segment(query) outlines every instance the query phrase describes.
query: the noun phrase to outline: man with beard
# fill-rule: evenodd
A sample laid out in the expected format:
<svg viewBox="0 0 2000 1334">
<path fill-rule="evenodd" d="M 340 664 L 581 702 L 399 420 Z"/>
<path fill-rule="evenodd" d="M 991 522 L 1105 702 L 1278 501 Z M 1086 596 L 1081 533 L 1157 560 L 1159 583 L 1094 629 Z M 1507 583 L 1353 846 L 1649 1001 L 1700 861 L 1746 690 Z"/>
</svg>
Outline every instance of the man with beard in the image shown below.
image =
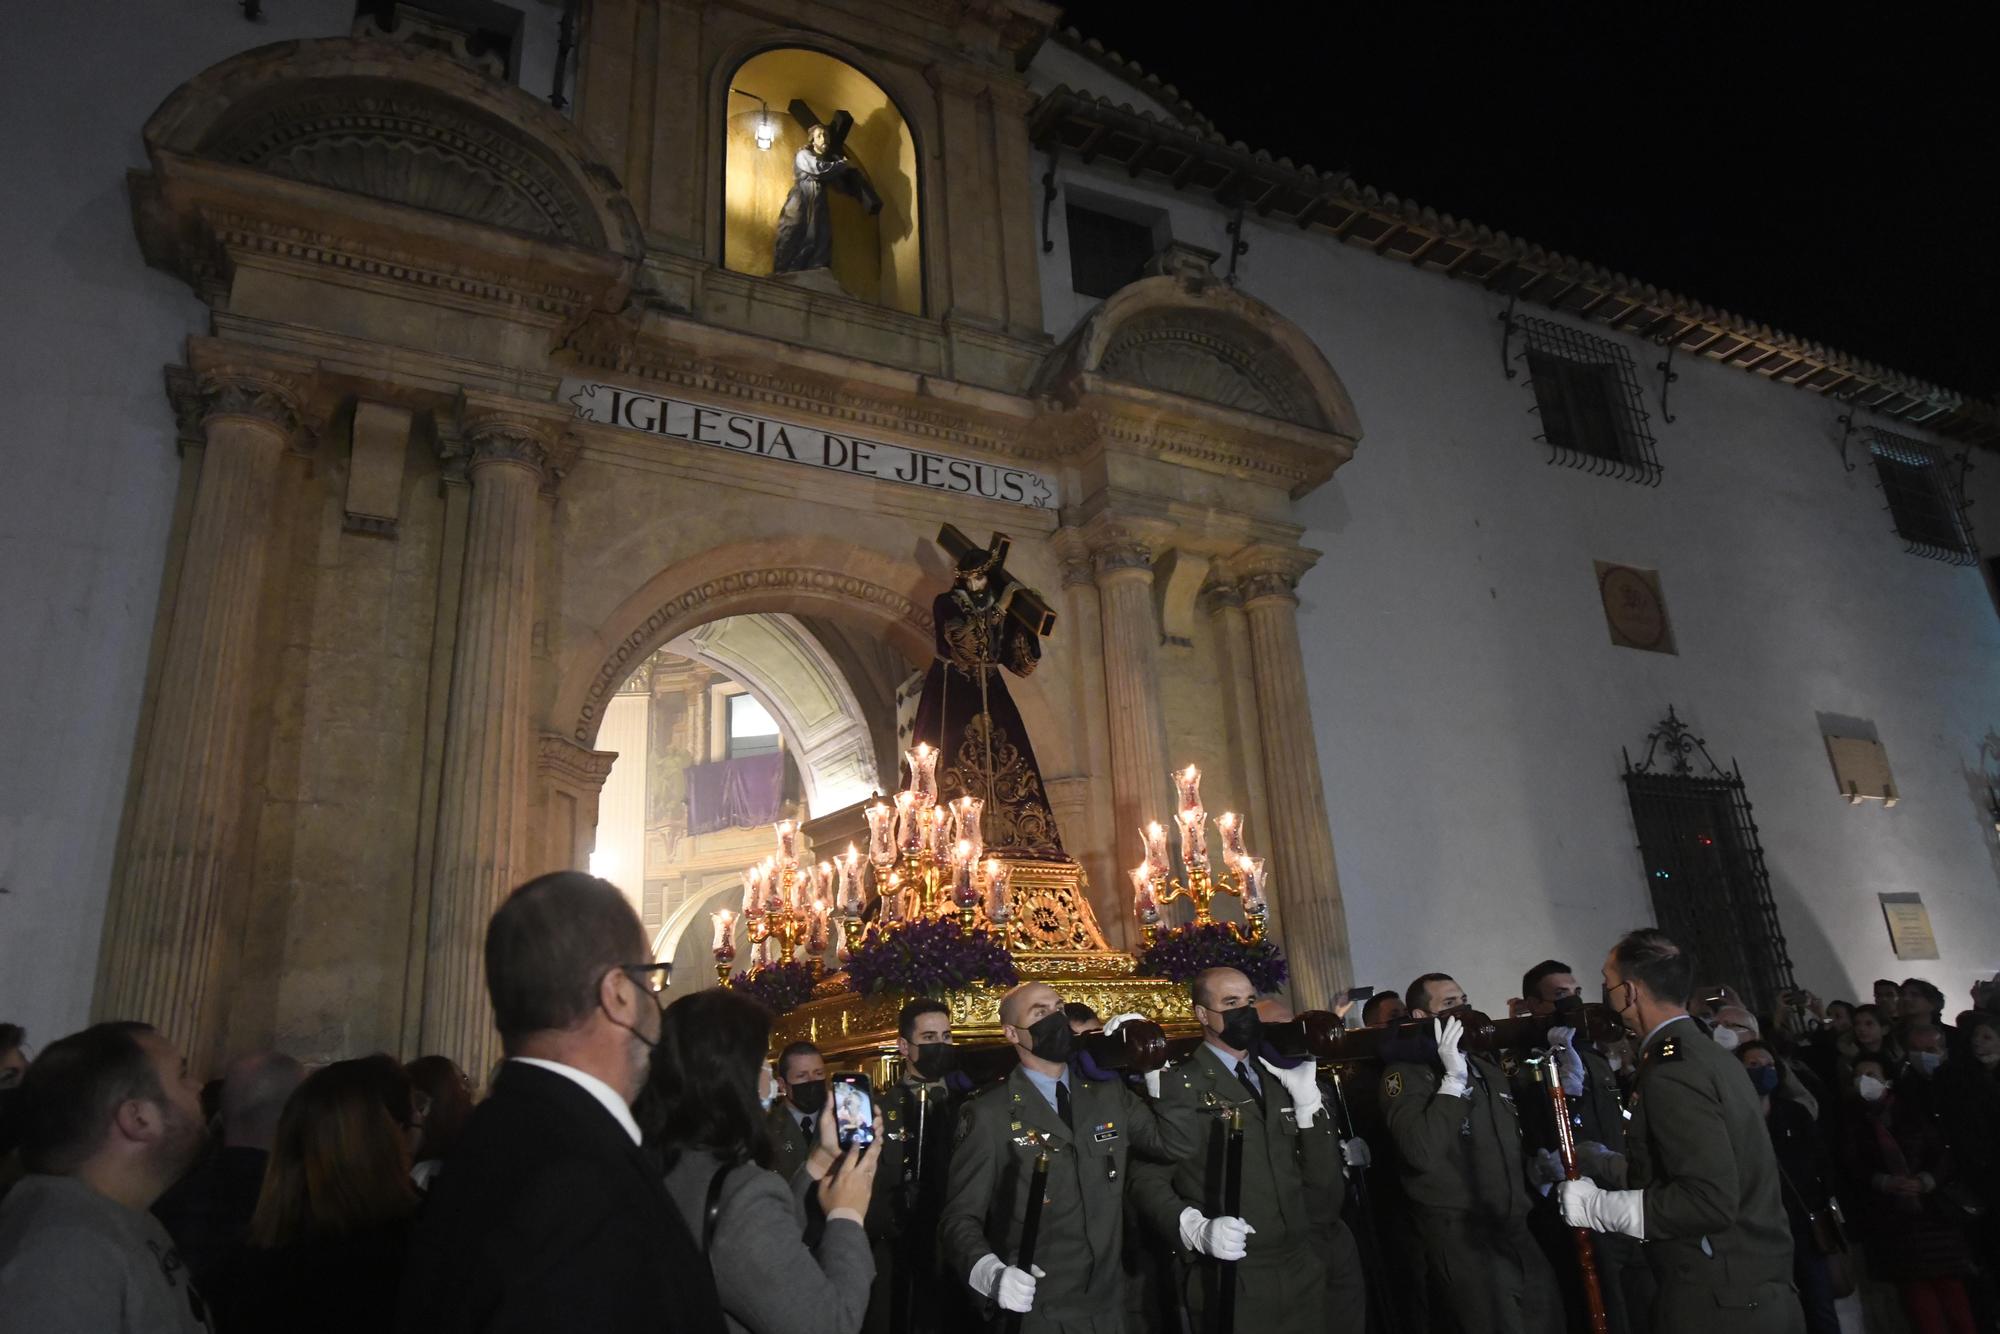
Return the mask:
<svg viewBox="0 0 2000 1334">
<path fill-rule="evenodd" d="M 961 1322 L 963 1304 L 956 1286 L 940 1282 L 937 1259 L 937 1232 L 949 1167 L 957 1091 L 947 1079 L 956 1069 L 949 1009 L 937 999 L 921 998 L 908 1002 L 900 1013 L 897 1046 L 902 1078 L 878 1093 L 886 1140 L 866 1224 L 875 1252 L 877 1277 L 863 1329 L 873 1334 L 895 1331 L 927 1334 Z"/>
<path fill-rule="evenodd" d="M 1650 1327 L 1658 1334 L 1797 1334 L 1805 1328 L 1803 1312 L 1792 1279 L 1793 1241 L 1781 1193 L 1781 1177 L 1757 1092 L 1735 1057 L 1701 1032 L 1685 1008 L 1693 977 L 1688 957 L 1657 928 L 1627 933 L 1608 955 L 1602 969 L 1606 1003 L 1642 1043 L 1627 1140 L 1629 1189 L 1606 1190 L 1587 1178 L 1559 1186 L 1562 1213 L 1569 1225 L 1638 1238 L 1659 1284 Z"/>
<path fill-rule="evenodd" d="M 1191 981 L 1194 1016 L 1202 1027 L 1203 1045 L 1161 1077 L 1160 1113 L 1196 1139 L 1194 1152 L 1182 1156 L 1169 1174 L 1143 1173 L 1139 1190 L 1141 1207 L 1155 1232 L 1175 1239 L 1194 1270 L 1188 1293 L 1191 1323 L 1200 1328 L 1217 1305 L 1224 1282 L 1234 1284 L 1237 1327 L 1272 1334 L 1300 1334 L 1324 1329 L 1328 1258 L 1342 1195 L 1342 1149 L 1309 1058 L 1287 1067 L 1265 1058 L 1255 988 L 1240 970 L 1220 967 L 1204 970 Z M 1228 1217 L 1215 1164 L 1223 1163 L 1230 1122 L 1239 1118 L 1243 1137 L 1240 1210 Z M 1319 1217 L 1315 1204 L 1330 1205 L 1332 1219 Z M 1350 1314 L 1358 1324 L 1366 1303 Z"/>
<path fill-rule="evenodd" d="M 1562 1327 L 1561 1307 L 1550 1265 L 1528 1230 L 1529 1195 L 1524 1175 L 1519 1117 L 1509 1084 L 1499 1065 L 1486 1055 L 1460 1051 L 1464 1023 L 1452 1013 L 1469 1005 L 1463 990 L 1449 974 L 1429 973 L 1413 981 L 1405 997 L 1411 1018 L 1433 1020 L 1433 1041 L 1385 1056 L 1381 1103 L 1388 1128 L 1400 1156 L 1410 1219 L 1422 1252 L 1433 1308 L 1448 1310 L 1462 1334 L 1556 1334 Z"/>
<path fill-rule="evenodd" d="M 804 1166 L 819 1140 L 818 1129 L 820 1114 L 825 1110 L 829 1092 L 827 1073 L 822 1052 L 810 1041 L 799 1040 L 786 1045 L 773 1066 L 774 1081 L 781 1096 L 772 1106 L 767 1119 L 774 1154 L 771 1168 L 789 1180 Z"/>
<path fill-rule="evenodd" d="M 1005 1079 L 968 1099 L 960 1114 L 939 1233 L 946 1269 L 984 1300 L 987 1313 L 1023 1312 L 1022 1334 L 1120 1334 L 1125 1325 L 1121 1253 L 1129 1153 L 1134 1148 L 1153 1157 L 1178 1159 L 1199 1147 L 1155 1115 L 1152 1105 L 1122 1082 L 1091 1079 L 1073 1072 L 1068 1062 L 1075 1040 L 1059 994 L 1045 983 L 1025 983 L 1008 992 L 999 1005 L 1002 1032 L 1021 1062 Z M 1019 1246 L 1034 1166 L 1044 1152 L 1049 1158 L 1035 1259 L 1028 1265 L 1019 1264 Z M 1106 1025 L 1113 1032 L 1125 1015 Z"/>
<path fill-rule="evenodd" d="M 184 1057 L 148 1024 L 103 1022 L 50 1045 L 31 1066 L 22 1083 L 23 1119 L 19 1150 L 27 1172 L 0 1205 L 0 1323 L 8 1328 L 60 1334 L 197 1334 L 211 1329 L 205 1306 L 163 1225 L 148 1212 L 156 1199 L 200 1158 L 206 1141 L 197 1081 L 190 1077 Z"/>
<path fill-rule="evenodd" d="M 631 1103 L 644 1085 L 660 1030 L 667 965 L 649 962 L 646 933 L 621 890 L 600 878 L 565 870 L 540 877 L 515 889 L 490 920 L 484 946 L 486 981 L 505 1055 L 490 1095 L 475 1109 L 427 1200 L 406 1268 L 397 1328 L 408 1334 L 489 1334 L 572 1329 L 722 1333 L 723 1319 L 710 1271 L 669 1196 L 657 1165 L 643 1153 Z"/>
</svg>

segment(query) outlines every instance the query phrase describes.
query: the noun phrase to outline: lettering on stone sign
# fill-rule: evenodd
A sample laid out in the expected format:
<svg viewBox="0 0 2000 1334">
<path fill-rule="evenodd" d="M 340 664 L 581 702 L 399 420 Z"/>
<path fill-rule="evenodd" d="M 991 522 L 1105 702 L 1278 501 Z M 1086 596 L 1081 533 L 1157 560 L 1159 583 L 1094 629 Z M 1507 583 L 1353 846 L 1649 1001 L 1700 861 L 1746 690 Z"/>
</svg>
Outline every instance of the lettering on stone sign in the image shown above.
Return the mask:
<svg viewBox="0 0 2000 1334">
<path fill-rule="evenodd" d="M 758 457 L 1040 509 L 1052 508 L 1056 502 L 1055 488 L 1048 477 L 1029 469 L 1009 467 L 814 428 L 594 382 L 566 380 L 561 392 L 583 420 Z"/>
</svg>

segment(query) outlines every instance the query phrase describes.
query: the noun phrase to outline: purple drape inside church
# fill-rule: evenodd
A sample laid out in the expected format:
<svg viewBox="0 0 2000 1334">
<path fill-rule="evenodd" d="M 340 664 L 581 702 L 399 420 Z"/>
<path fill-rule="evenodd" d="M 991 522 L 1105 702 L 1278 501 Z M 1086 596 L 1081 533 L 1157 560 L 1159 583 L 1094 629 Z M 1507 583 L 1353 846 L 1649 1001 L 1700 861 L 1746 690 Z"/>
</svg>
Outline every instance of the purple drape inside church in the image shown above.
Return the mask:
<svg viewBox="0 0 2000 1334">
<path fill-rule="evenodd" d="M 728 828 L 750 828 L 776 822 L 782 806 L 785 754 L 780 752 L 693 765 L 686 770 L 689 833 L 700 835 Z"/>
</svg>

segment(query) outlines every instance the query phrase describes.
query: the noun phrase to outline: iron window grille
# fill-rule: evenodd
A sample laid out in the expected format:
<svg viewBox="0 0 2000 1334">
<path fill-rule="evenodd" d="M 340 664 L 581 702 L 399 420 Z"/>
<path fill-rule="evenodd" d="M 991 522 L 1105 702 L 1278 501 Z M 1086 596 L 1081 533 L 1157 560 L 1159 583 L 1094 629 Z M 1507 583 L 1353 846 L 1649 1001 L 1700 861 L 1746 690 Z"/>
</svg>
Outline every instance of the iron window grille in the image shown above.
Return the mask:
<svg viewBox="0 0 2000 1334">
<path fill-rule="evenodd" d="M 1637 765 L 1624 753 L 1624 777 L 1650 895 L 1659 927 L 1692 955 L 1697 987 L 1732 984 L 1753 1012 L 1767 1013 L 1794 984 L 1793 967 L 1778 919 L 1759 835 L 1739 767 L 1723 771 L 1670 706 L 1666 717 L 1648 737 L 1646 754 Z"/>
<path fill-rule="evenodd" d="M 1073 291 L 1090 298 L 1108 298 L 1142 275 L 1157 250 L 1152 226 L 1070 202 L 1065 209 Z"/>
<path fill-rule="evenodd" d="M 1957 566 L 1977 563 L 1978 553 L 1967 518 L 1961 471 L 1955 476 L 1950 462 L 1930 444 L 1877 428 L 1870 428 L 1872 461 L 1896 531 L 1911 553 Z"/>
<path fill-rule="evenodd" d="M 1534 316 L 1511 315 L 1511 329 L 1524 337 L 1519 359 L 1524 360 L 1543 430 L 1535 438 L 1550 448 L 1550 463 L 1651 486 L 1658 484 L 1662 471 L 1633 362 L 1626 349 L 1610 340 Z"/>
</svg>

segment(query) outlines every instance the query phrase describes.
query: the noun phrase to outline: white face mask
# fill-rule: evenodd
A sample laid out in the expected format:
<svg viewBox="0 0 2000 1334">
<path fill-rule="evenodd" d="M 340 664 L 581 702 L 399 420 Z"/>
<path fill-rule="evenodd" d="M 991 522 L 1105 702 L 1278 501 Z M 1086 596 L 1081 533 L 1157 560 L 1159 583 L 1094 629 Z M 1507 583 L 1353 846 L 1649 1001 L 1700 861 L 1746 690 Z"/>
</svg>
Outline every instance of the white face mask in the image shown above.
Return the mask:
<svg viewBox="0 0 2000 1334">
<path fill-rule="evenodd" d="M 1727 1027 L 1717 1027 L 1713 1033 L 1714 1041 L 1726 1050 L 1733 1051 L 1739 1046 L 1742 1039 L 1734 1030 Z"/>
<path fill-rule="evenodd" d="M 1888 1091 L 1887 1084 L 1871 1075 L 1862 1075 L 1856 1079 L 1856 1091 L 1864 1101 L 1872 1103 L 1880 1101 Z"/>
<path fill-rule="evenodd" d="M 1913 1054 L 1914 1063 L 1927 1075 L 1934 1075 L 1944 1060 L 1943 1054 L 1935 1051 L 1920 1051 Z"/>
</svg>

